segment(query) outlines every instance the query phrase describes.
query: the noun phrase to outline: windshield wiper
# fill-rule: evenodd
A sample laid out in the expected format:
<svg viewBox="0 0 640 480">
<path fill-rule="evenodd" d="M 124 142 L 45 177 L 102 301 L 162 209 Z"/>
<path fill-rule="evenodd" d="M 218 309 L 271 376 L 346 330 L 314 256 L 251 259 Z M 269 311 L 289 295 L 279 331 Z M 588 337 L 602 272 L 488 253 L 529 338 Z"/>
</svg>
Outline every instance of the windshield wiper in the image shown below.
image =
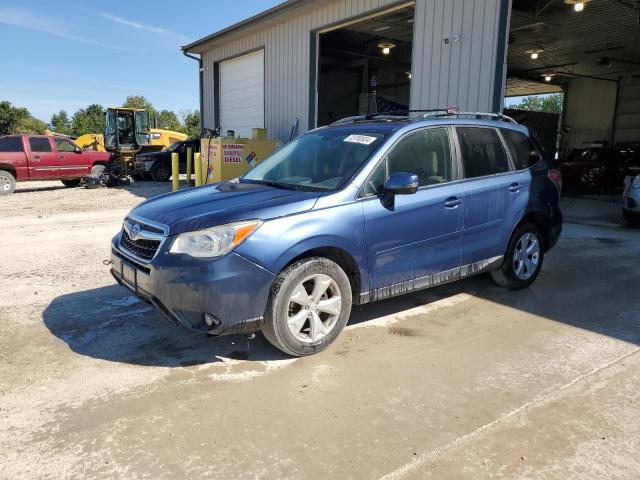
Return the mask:
<svg viewBox="0 0 640 480">
<path fill-rule="evenodd" d="M 290 190 L 294 189 L 295 185 L 288 184 L 274 181 L 264 180 L 251 180 L 241 179 L 241 183 L 259 184 L 262 185 L 269 186 L 274 188 Z"/>
</svg>

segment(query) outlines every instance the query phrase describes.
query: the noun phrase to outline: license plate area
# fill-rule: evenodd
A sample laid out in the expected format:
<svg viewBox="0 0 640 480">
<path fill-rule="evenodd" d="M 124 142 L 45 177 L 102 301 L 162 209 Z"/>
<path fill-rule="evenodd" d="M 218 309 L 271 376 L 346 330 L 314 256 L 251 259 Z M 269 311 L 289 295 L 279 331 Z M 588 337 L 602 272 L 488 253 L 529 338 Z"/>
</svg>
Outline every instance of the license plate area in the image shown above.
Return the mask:
<svg viewBox="0 0 640 480">
<path fill-rule="evenodd" d="M 123 282 L 127 284 L 134 292 L 137 288 L 137 270 L 123 262 L 122 263 L 122 268 L 121 275 Z"/>
</svg>

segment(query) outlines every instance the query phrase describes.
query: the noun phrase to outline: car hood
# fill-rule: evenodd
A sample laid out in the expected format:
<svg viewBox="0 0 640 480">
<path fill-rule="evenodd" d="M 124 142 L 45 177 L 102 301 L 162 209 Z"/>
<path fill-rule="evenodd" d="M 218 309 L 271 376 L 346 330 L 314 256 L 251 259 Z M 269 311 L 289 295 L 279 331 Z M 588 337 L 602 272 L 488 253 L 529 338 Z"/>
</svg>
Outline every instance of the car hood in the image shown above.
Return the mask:
<svg viewBox="0 0 640 480">
<path fill-rule="evenodd" d="M 131 214 L 151 221 L 160 223 L 168 226 L 170 236 L 189 231 L 194 231 L 218 225 L 250 219 L 267 220 L 302 212 L 312 209 L 320 195 L 318 192 L 310 192 L 279 189 L 263 185 L 231 182 L 225 182 L 207 186 L 189 189 L 156 197 L 145 202 L 134 209 Z"/>
</svg>

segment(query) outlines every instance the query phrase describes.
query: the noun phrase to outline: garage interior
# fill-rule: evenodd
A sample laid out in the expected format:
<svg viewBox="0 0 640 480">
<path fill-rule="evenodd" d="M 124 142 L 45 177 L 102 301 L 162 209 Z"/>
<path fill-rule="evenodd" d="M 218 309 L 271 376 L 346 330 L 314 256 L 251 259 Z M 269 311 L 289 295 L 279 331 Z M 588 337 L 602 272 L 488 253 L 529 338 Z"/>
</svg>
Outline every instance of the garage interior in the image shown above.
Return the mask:
<svg viewBox="0 0 640 480">
<path fill-rule="evenodd" d="M 341 118 L 379 111 L 395 111 L 408 109 L 410 100 L 411 69 L 413 34 L 414 6 L 408 6 L 342 26 L 319 34 L 318 91 L 318 126 L 327 125 Z"/>
<path fill-rule="evenodd" d="M 640 143 L 640 0 L 513 0 L 508 52 L 508 74 L 506 90 L 506 97 L 560 92 L 564 93 L 564 110 L 558 126 L 560 157 L 575 148 L 582 148 L 595 144 Z"/>
</svg>

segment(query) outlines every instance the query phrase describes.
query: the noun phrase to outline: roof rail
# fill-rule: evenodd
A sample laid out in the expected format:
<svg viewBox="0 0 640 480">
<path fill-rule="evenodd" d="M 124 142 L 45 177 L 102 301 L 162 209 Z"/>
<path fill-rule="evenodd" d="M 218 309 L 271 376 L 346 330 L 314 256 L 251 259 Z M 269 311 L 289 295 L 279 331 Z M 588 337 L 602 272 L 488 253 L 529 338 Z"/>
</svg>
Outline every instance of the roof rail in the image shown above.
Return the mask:
<svg viewBox="0 0 640 480">
<path fill-rule="evenodd" d="M 434 113 L 441 113 L 445 114 L 450 111 L 446 109 L 428 109 L 414 110 L 408 109 L 404 110 L 386 111 L 369 113 L 365 115 L 352 116 L 343 118 L 331 124 L 332 125 L 338 125 L 360 121 L 372 120 L 376 119 L 383 120 L 389 120 L 389 121 L 401 119 L 408 119 L 411 113 L 421 113 L 425 114 Z"/>
<path fill-rule="evenodd" d="M 331 124 L 332 125 L 341 125 L 360 121 L 375 120 L 375 119 L 391 121 L 401 119 L 409 119 L 411 113 L 421 113 L 422 115 L 412 119 L 415 121 L 419 121 L 432 118 L 441 117 L 452 117 L 456 118 L 465 117 L 472 117 L 476 119 L 489 118 L 503 121 L 518 124 L 513 118 L 500 113 L 482 112 L 459 112 L 449 106 L 448 108 L 416 110 L 403 110 L 371 113 L 364 115 L 346 117 Z"/>
<path fill-rule="evenodd" d="M 446 111 L 441 111 L 435 111 L 432 113 L 425 113 L 422 117 L 422 119 L 426 119 L 436 117 L 453 117 L 458 118 L 463 117 L 472 117 L 476 119 L 489 118 L 504 121 L 515 124 L 519 123 L 511 117 L 500 113 L 482 112 L 468 112 Z"/>
</svg>

